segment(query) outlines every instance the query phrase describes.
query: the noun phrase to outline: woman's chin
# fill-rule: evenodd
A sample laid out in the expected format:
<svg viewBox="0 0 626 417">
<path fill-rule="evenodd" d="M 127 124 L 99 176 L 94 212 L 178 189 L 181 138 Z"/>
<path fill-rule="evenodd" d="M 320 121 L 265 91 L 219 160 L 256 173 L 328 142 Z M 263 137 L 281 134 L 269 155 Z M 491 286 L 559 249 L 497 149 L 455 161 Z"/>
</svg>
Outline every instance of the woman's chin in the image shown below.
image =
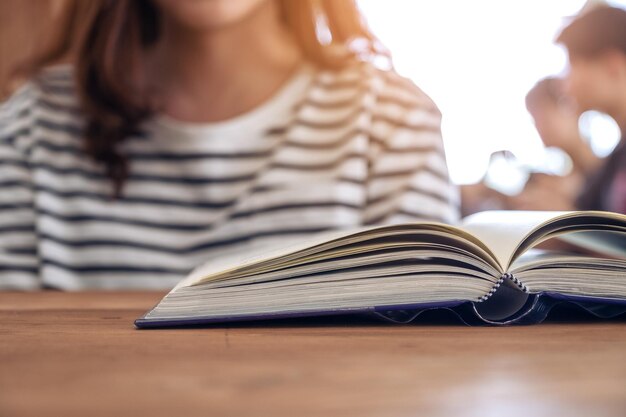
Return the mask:
<svg viewBox="0 0 626 417">
<path fill-rule="evenodd" d="M 188 29 L 201 31 L 208 30 L 217 30 L 224 27 L 229 26 L 243 20 L 259 8 L 262 4 L 270 2 L 274 0 L 160 0 L 156 0 L 155 3 L 160 10 L 177 24 Z"/>
</svg>

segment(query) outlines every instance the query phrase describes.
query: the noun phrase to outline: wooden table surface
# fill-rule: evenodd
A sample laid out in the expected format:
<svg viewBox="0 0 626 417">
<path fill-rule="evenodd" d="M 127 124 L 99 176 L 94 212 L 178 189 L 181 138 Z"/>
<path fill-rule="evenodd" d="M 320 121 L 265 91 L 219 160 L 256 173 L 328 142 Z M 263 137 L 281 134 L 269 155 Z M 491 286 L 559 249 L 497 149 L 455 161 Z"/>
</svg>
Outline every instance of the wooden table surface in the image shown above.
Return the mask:
<svg viewBox="0 0 626 417">
<path fill-rule="evenodd" d="M 352 318 L 283 321 L 271 323 L 160 330 L 135 330 L 133 320 L 157 302 L 163 294 L 152 292 L 63 293 L 59 292 L 23 293 L 0 293 L 0 417 L 39 416 L 186 416 L 415 416 L 626 416 L 626 319 L 603 321 L 582 318 L 547 322 L 540 325 L 509 327 L 466 327 L 451 317 L 430 315 L 411 325 L 398 326 Z"/>
</svg>

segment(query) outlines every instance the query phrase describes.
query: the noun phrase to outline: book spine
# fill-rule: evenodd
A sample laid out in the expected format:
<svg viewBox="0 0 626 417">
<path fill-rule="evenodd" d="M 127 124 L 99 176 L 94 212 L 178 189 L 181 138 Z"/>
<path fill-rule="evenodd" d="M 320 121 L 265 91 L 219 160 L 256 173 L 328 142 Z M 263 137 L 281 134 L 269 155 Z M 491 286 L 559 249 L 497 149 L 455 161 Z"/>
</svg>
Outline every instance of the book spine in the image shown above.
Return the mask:
<svg viewBox="0 0 626 417">
<path fill-rule="evenodd" d="M 502 275 L 509 279 L 522 291 L 526 293 L 530 293 L 527 287 L 511 273 L 506 273 Z"/>
<path fill-rule="evenodd" d="M 522 291 L 526 293 L 530 293 L 527 287 L 511 273 L 504 273 L 496 283 L 490 290 L 487 294 L 479 298 L 478 302 L 483 302 L 487 300 L 496 293 L 498 289 L 503 283 L 507 279 L 513 283 Z"/>
</svg>

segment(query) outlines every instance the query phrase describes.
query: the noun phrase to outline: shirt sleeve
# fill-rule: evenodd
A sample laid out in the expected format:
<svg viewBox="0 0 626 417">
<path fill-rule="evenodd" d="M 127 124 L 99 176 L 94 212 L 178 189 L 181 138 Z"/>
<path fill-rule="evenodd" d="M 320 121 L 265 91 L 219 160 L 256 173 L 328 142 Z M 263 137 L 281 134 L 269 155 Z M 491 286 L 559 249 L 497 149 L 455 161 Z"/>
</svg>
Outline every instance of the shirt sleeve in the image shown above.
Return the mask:
<svg viewBox="0 0 626 417">
<path fill-rule="evenodd" d="M 27 156 L 27 151 L 33 129 L 34 93 L 31 86 L 25 86 L 7 101 L 0 104 L 0 289 L 16 289 L 23 290 L 40 288 L 39 261 L 37 255 L 37 245 L 32 174 Z"/>
<path fill-rule="evenodd" d="M 458 222 L 460 209 L 458 189 L 451 183 L 447 167 L 441 132 L 441 114 L 432 100 L 410 81 L 391 71 L 381 72 L 375 81 L 378 85 L 377 94 L 372 107 L 368 163 L 367 205 L 364 224 L 386 224 L 424 220 L 451 223 Z"/>
</svg>

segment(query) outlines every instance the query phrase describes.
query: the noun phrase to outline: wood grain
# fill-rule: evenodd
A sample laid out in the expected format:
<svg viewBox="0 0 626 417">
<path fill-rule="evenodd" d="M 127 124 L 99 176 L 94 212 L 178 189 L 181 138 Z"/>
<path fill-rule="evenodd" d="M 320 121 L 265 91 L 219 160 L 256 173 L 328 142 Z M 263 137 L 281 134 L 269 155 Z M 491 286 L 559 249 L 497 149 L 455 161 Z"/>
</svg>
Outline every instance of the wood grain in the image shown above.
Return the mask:
<svg viewBox="0 0 626 417">
<path fill-rule="evenodd" d="M 626 319 L 604 321 L 585 319 L 516 327 L 466 327 L 450 317 L 427 316 L 415 325 L 394 326 L 356 318 L 340 318 L 183 329 L 135 330 L 133 320 L 157 302 L 163 293 L 76 293 L 44 292 L 36 293 L 0 293 L 0 416 L 237 416 L 248 415 L 287 416 L 405 416 L 420 415 L 449 416 L 626 416 Z"/>
</svg>

